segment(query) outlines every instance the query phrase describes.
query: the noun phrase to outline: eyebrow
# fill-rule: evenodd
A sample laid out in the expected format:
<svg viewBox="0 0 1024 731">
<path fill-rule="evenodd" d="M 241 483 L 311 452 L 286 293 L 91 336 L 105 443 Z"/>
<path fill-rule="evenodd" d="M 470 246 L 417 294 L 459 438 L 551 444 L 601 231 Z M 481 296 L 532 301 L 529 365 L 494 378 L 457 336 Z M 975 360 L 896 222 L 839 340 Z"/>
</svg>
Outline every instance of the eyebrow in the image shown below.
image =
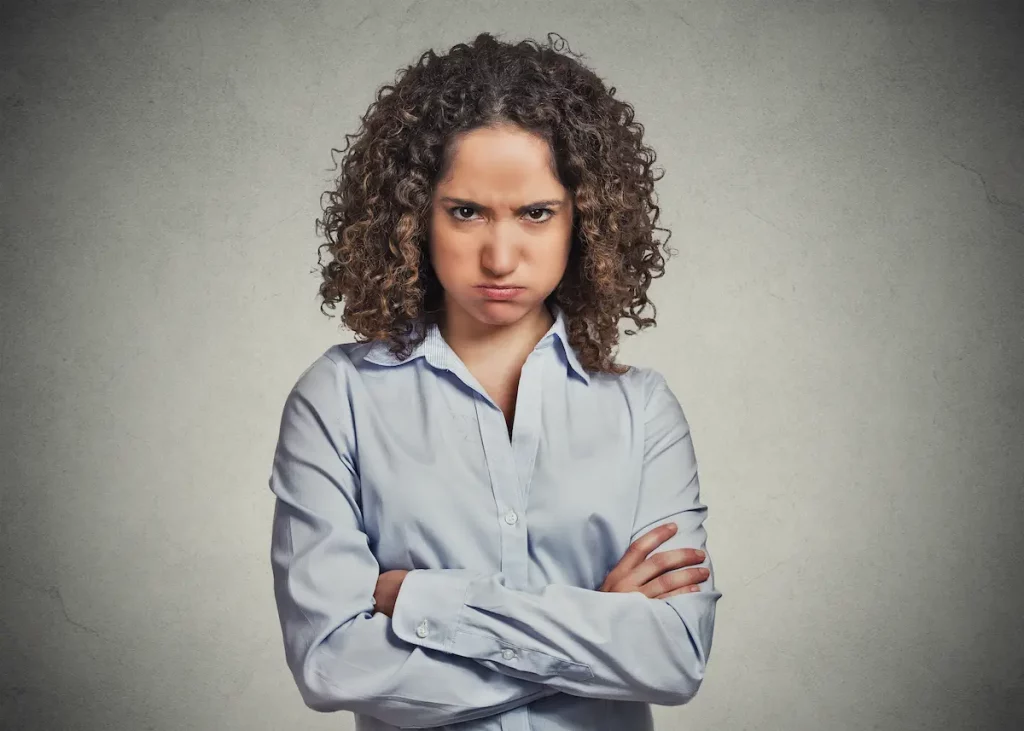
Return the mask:
<svg viewBox="0 0 1024 731">
<path fill-rule="evenodd" d="M 558 199 L 551 199 L 547 200 L 536 201 L 519 207 L 515 212 L 522 213 L 532 209 L 543 207 L 557 207 L 562 205 L 563 201 Z M 475 208 L 485 211 L 491 212 L 490 207 L 465 199 L 445 196 L 440 199 L 443 202 L 453 203 L 457 205 Z"/>
</svg>

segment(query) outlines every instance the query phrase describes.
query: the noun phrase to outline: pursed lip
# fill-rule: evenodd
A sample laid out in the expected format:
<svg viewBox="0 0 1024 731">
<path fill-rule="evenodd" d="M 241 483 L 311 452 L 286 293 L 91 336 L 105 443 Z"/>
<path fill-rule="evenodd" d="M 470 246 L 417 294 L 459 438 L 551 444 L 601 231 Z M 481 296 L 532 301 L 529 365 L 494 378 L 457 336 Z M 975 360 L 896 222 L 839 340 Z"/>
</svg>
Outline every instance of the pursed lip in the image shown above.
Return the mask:
<svg viewBox="0 0 1024 731">
<path fill-rule="evenodd" d="M 519 299 L 521 294 L 526 291 L 524 287 L 509 285 L 477 285 L 477 289 L 481 292 L 481 296 L 487 300 L 492 302 L 505 301 L 513 301 Z"/>
</svg>

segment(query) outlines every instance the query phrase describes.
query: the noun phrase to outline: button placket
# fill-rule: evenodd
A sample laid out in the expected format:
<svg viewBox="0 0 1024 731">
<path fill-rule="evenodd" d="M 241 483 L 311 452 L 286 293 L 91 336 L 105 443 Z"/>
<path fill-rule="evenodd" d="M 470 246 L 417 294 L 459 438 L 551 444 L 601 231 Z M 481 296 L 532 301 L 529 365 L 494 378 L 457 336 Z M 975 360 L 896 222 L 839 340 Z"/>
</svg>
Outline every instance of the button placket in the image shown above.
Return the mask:
<svg viewBox="0 0 1024 731">
<path fill-rule="evenodd" d="M 540 440 L 542 420 L 542 394 L 546 361 L 552 355 L 550 338 L 530 356 L 522 370 L 520 389 L 517 399 L 516 432 L 514 438 L 512 451 L 519 483 L 519 490 L 524 507 L 526 506 Z"/>
<path fill-rule="evenodd" d="M 500 570 L 509 588 L 520 588 L 525 586 L 527 548 L 525 544 L 525 533 L 518 527 L 521 517 L 519 481 L 512 446 L 509 440 L 504 416 L 501 411 L 482 399 L 476 399 L 476 406 L 485 459 L 495 503 L 496 528 L 500 533 Z"/>
<path fill-rule="evenodd" d="M 529 357 L 522 370 L 517 395 L 517 406 L 513 432 L 510 440 L 504 415 L 490 400 L 477 399 L 475 403 L 487 467 L 495 500 L 500 538 L 500 568 L 509 589 L 525 589 L 528 585 L 529 561 L 528 534 L 526 518 L 526 497 L 540 440 L 542 391 L 545 358 L 550 356 L 550 342 Z"/>
</svg>

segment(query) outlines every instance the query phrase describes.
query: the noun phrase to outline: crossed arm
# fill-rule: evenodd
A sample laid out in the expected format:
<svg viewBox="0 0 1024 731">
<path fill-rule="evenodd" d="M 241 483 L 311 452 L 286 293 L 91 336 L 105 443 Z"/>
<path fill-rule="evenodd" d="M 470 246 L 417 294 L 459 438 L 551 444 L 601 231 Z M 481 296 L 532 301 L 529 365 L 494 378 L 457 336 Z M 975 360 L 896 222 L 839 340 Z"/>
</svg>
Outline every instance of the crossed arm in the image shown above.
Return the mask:
<svg viewBox="0 0 1024 731">
<path fill-rule="evenodd" d="M 604 593 L 567 585 L 549 585 L 538 593 L 508 589 L 500 574 L 484 574 L 464 569 L 419 569 L 406 575 L 392 618 L 374 612 L 373 593 L 380 570 L 363 530 L 358 478 L 351 459 L 353 426 L 344 405 L 343 368 L 324 355 L 301 376 L 285 403 L 269 486 L 276 496 L 271 551 L 275 593 L 288 665 L 306 705 L 321 712 L 345 710 L 376 717 L 395 726 L 426 728 L 493 715 L 556 693 L 673 705 L 689 701 L 699 688 L 710 651 L 717 593 L 712 573 L 698 591 L 654 601 L 638 593 Z M 705 548 L 704 516 L 689 430 L 677 401 L 658 374 L 654 374 L 648 398 L 645 464 L 633 538 L 661 523 L 676 522 L 680 530 L 657 551 L 683 547 Z"/>
</svg>

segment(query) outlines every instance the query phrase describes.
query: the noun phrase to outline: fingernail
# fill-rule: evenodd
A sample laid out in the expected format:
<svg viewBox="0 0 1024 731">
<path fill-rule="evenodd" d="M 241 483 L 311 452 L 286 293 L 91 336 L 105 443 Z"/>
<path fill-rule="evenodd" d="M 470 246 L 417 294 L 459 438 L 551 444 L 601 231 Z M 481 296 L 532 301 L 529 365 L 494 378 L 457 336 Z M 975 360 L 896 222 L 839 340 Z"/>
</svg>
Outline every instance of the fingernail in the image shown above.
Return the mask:
<svg viewBox="0 0 1024 731">
<path fill-rule="evenodd" d="M 675 532 L 679 526 L 675 523 L 670 523 L 668 525 L 671 532 Z"/>
<path fill-rule="evenodd" d="M 706 553 L 702 550 L 697 549 L 699 550 L 696 550 L 696 554 L 700 559 L 704 559 L 706 557 Z"/>
</svg>

